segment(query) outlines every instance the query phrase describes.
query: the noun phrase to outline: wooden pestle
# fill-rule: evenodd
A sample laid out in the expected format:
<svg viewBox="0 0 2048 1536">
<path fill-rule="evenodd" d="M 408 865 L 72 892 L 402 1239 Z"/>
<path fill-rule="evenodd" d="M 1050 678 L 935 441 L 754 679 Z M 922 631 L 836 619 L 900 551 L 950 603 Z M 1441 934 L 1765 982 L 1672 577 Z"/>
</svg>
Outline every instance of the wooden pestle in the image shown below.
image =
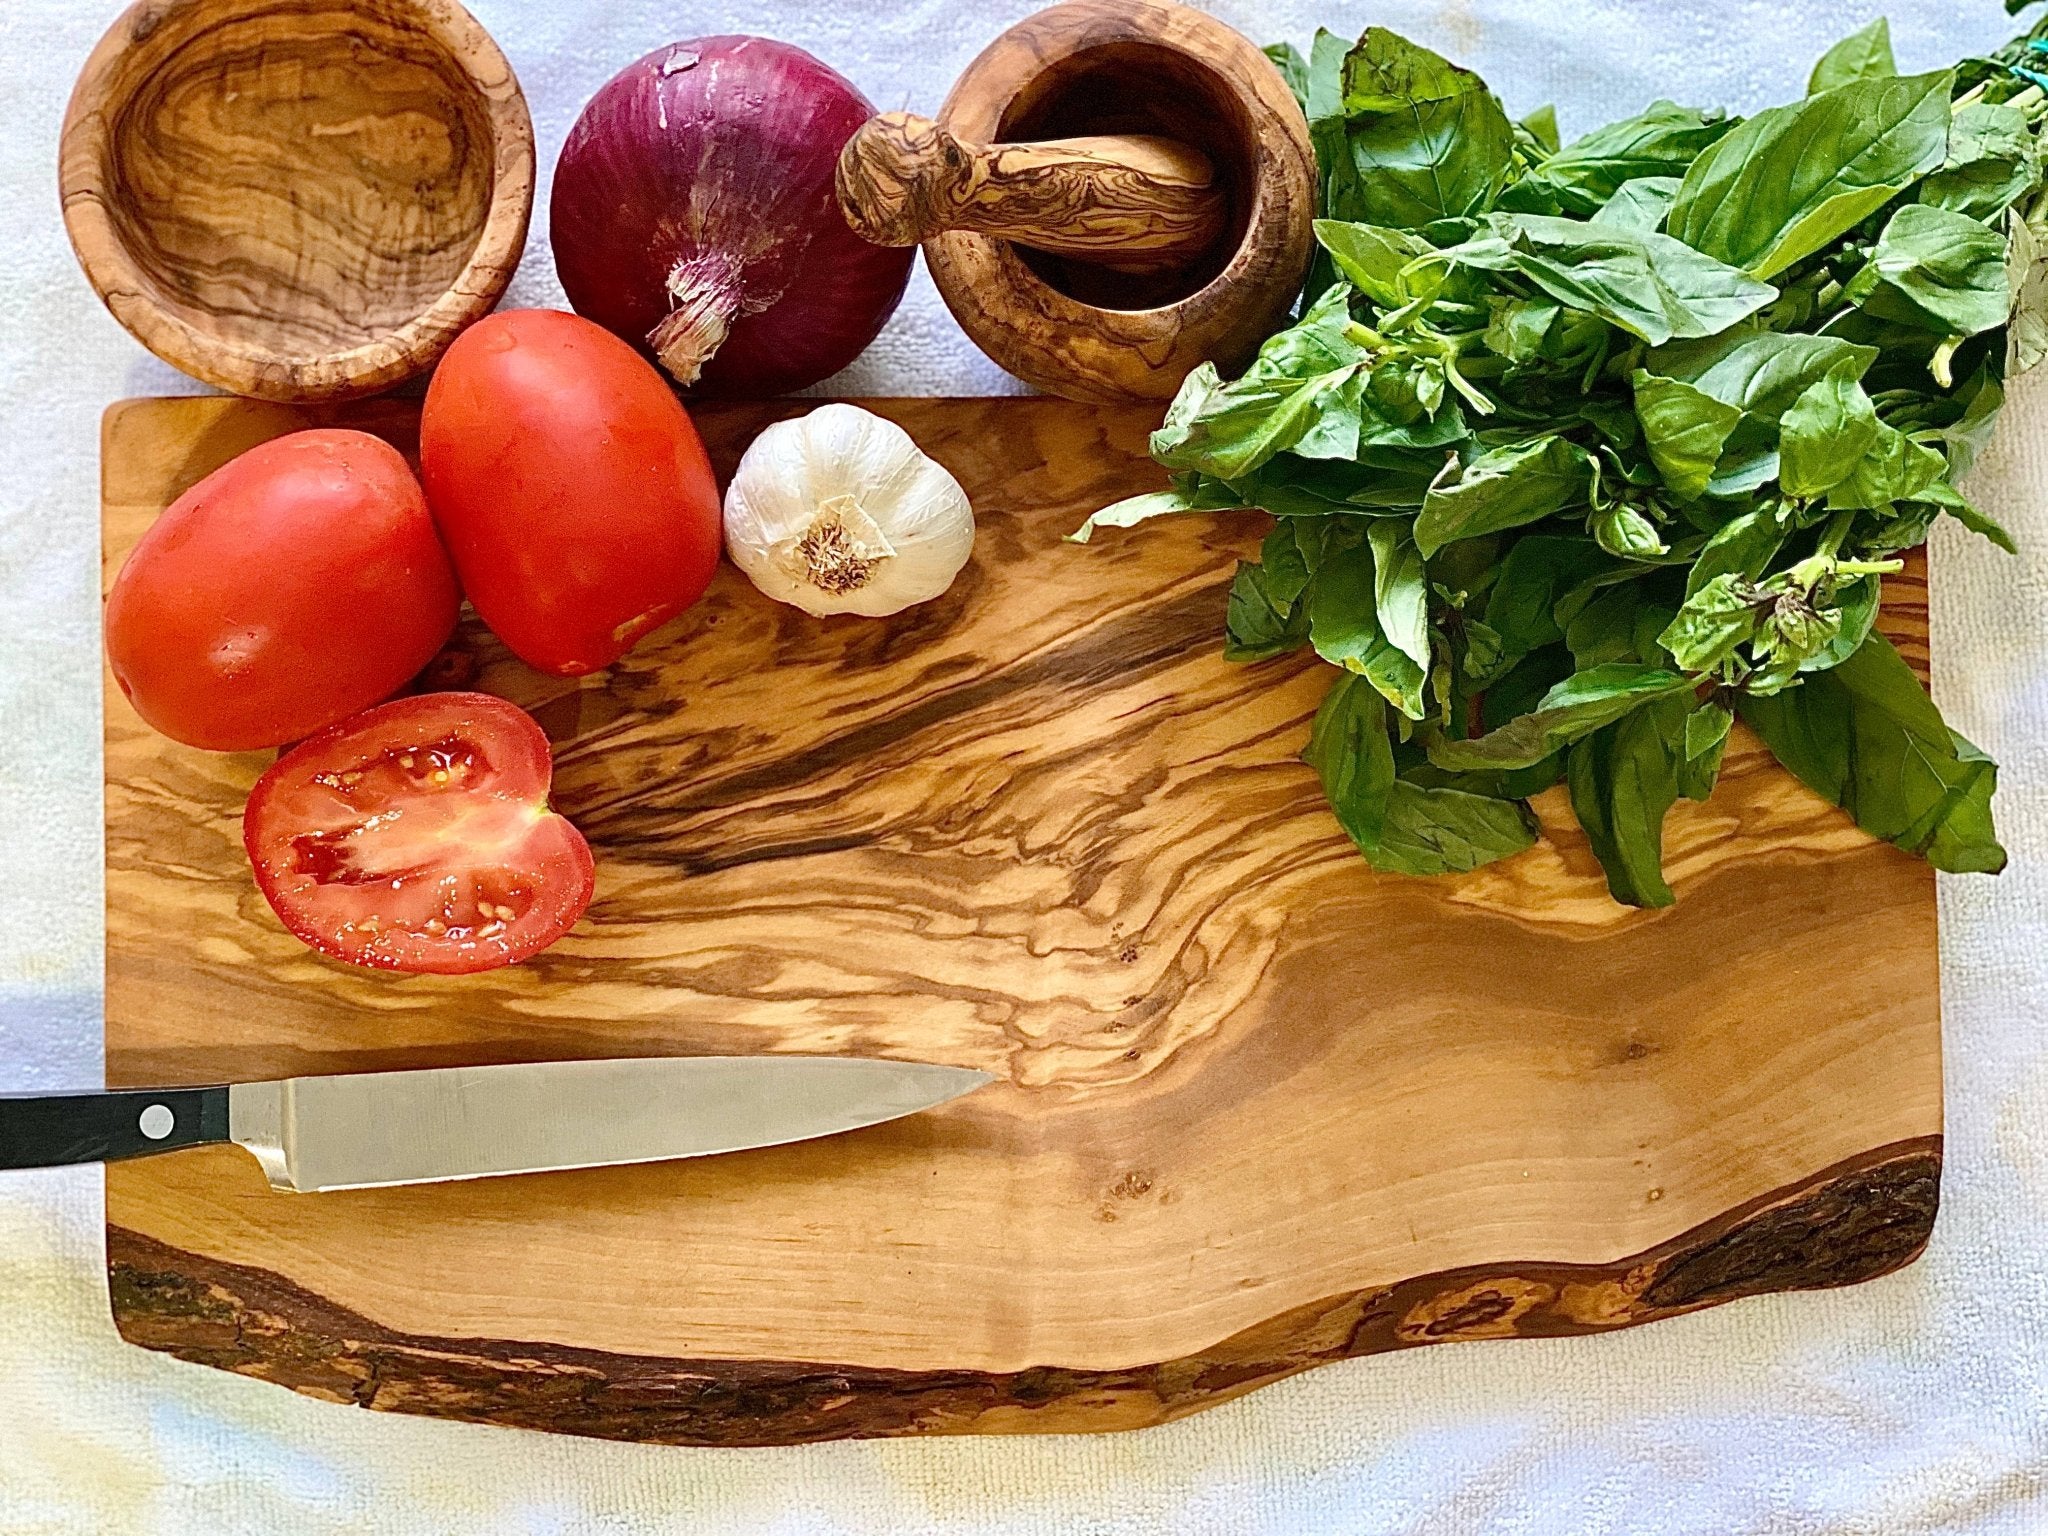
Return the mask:
<svg viewBox="0 0 2048 1536">
<path fill-rule="evenodd" d="M 1019 144 L 984 144 L 962 139 L 929 118 L 891 111 L 867 121 L 844 147 L 837 168 L 838 199 L 851 226 L 865 238 L 880 245 L 909 246 L 950 231 L 967 231 L 1132 272 L 1161 271 L 1185 264 L 1209 248 L 1224 229 L 1228 207 L 1206 155 L 1176 140 L 1140 135 L 1089 137 Z"/>
<path fill-rule="evenodd" d="M 1168 400 L 1200 361 L 1235 371 L 1287 317 L 1309 264 L 1317 181 L 1307 122 L 1278 69 L 1251 41 L 1201 10 L 1169 0 L 1059 0 L 1002 32 L 968 65 L 932 121 L 895 113 L 868 120 L 849 140 L 838 163 L 838 195 L 851 226 L 881 243 L 920 243 L 935 287 L 968 336 L 999 365 L 1038 388 L 1081 401 Z"/>
</svg>

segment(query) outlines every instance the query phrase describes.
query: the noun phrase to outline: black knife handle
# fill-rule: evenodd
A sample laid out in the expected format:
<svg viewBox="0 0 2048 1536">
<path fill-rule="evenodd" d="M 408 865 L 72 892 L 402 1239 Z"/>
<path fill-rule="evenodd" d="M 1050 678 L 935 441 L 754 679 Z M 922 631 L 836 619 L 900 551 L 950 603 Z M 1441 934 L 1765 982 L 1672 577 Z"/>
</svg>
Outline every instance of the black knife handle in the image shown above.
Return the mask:
<svg viewBox="0 0 2048 1536">
<path fill-rule="evenodd" d="M 229 1139 L 229 1090 L 226 1085 L 153 1091 L 129 1091 L 47 1096 L 0 1097 L 0 1169 L 37 1168 L 133 1158 Z"/>
</svg>

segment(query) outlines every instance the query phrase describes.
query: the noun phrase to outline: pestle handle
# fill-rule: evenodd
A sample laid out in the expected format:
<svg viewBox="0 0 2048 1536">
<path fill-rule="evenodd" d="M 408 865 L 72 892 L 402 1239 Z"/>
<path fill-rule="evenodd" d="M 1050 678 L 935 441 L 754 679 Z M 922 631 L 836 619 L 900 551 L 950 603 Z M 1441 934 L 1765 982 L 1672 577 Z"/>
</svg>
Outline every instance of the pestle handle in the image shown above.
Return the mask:
<svg viewBox="0 0 2048 1536">
<path fill-rule="evenodd" d="M 1179 265 L 1206 250 L 1222 231 L 1227 210 L 1208 158 L 1184 143 L 1150 136 L 1091 137 L 1022 144 L 981 144 L 961 139 L 930 119 L 892 111 L 869 120 L 847 142 L 837 166 L 839 204 L 853 228 L 872 243 L 906 247 L 951 230 L 969 231 L 1125 270 L 1157 270 Z"/>
</svg>

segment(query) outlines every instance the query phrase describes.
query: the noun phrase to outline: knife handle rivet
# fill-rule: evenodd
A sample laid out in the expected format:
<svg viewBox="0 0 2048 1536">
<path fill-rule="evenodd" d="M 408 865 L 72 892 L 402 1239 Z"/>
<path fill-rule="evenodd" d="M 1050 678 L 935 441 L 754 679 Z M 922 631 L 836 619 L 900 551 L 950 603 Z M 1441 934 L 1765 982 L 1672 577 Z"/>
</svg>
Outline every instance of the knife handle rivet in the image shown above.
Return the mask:
<svg viewBox="0 0 2048 1536">
<path fill-rule="evenodd" d="M 169 1136 L 176 1126 L 175 1114 L 167 1105 L 153 1104 L 143 1110 L 139 1118 L 138 1127 L 142 1135 L 151 1140 L 161 1140 Z"/>
</svg>

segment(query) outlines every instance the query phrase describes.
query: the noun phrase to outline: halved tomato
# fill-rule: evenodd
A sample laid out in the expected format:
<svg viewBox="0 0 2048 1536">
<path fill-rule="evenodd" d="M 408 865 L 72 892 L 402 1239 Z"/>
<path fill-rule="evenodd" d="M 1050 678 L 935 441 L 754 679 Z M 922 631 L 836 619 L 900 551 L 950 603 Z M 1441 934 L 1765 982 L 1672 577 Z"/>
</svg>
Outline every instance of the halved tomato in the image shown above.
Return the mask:
<svg viewBox="0 0 2048 1536">
<path fill-rule="evenodd" d="M 323 731 L 282 756 L 257 782 L 244 813 L 244 839 L 259 888 L 288 930 L 321 953 L 357 965 L 409 972 L 467 974 L 523 960 L 550 945 L 577 922 L 593 895 L 593 859 L 583 835 L 546 804 L 553 764 L 547 738 L 530 716 L 503 699 L 480 693 L 444 693 L 401 698 Z"/>
</svg>

